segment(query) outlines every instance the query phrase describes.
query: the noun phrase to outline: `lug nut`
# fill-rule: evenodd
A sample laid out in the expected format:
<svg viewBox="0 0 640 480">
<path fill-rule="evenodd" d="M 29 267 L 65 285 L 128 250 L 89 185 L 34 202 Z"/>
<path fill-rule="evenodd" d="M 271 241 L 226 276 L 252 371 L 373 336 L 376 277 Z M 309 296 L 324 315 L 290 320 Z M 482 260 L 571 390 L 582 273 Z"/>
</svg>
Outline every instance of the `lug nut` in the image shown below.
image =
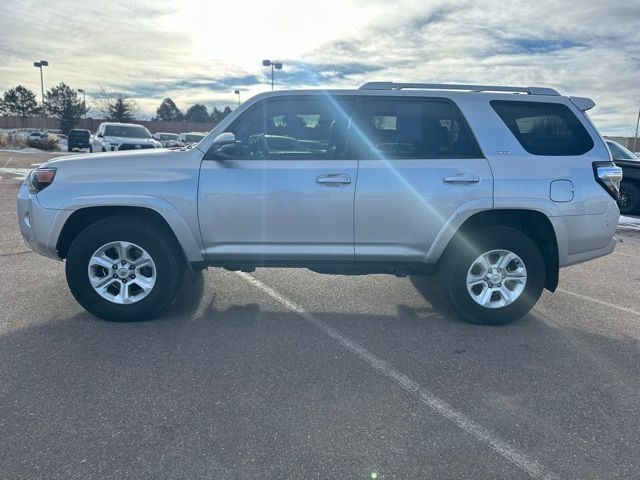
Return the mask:
<svg viewBox="0 0 640 480">
<path fill-rule="evenodd" d="M 115 263 L 113 266 L 113 269 L 117 269 L 118 267 L 117 263 L 116 265 Z"/>
<path fill-rule="evenodd" d="M 125 259 L 124 261 L 123 259 L 121 262 L 121 266 L 122 264 L 124 266 L 126 263 Z"/>
<path fill-rule="evenodd" d="M 117 274 L 113 274 L 113 278 L 117 278 L 118 277 Z"/>
<path fill-rule="evenodd" d="M 130 277 L 131 279 L 135 279 L 135 275 L 133 274 L 131 274 Z"/>
<path fill-rule="evenodd" d="M 127 283 L 127 279 L 122 279 L 122 281 L 123 283 Z"/>
</svg>

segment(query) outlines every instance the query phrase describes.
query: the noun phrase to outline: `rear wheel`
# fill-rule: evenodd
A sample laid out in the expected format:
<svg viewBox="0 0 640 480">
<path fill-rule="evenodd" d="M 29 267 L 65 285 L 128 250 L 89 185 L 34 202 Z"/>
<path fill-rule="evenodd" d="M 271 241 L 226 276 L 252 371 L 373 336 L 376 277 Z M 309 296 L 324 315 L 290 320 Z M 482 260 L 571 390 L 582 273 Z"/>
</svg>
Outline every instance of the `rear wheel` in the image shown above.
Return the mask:
<svg viewBox="0 0 640 480">
<path fill-rule="evenodd" d="M 634 182 L 623 181 L 620 186 L 620 191 L 618 200 L 618 204 L 621 214 L 633 214 L 640 211 L 640 189 L 637 184 L 633 183 Z"/>
<path fill-rule="evenodd" d="M 480 229 L 466 233 L 464 238 L 458 238 L 442 259 L 438 274 L 439 284 L 444 296 L 453 309 L 470 322 L 488 325 L 502 325 L 507 324 L 525 315 L 535 304 L 541 295 L 545 280 L 545 267 L 544 259 L 538 247 L 528 236 L 515 229 L 497 226 Z"/>
<path fill-rule="evenodd" d="M 129 321 L 142 320 L 155 316 L 173 301 L 184 275 L 184 262 L 175 241 L 167 231 L 150 221 L 130 216 L 117 216 L 98 221 L 81 232 L 72 243 L 67 254 L 66 267 L 67 280 L 71 291 L 78 302 L 89 312 L 101 318 L 116 321 Z"/>
</svg>

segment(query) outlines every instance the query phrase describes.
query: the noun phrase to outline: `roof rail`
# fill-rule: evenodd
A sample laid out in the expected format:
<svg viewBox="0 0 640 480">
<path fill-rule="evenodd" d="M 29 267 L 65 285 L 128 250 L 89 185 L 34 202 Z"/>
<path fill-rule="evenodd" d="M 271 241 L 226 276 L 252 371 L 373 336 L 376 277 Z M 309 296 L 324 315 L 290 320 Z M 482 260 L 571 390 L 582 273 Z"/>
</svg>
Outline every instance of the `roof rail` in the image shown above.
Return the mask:
<svg viewBox="0 0 640 480">
<path fill-rule="evenodd" d="M 368 82 L 358 88 L 362 90 L 389 90 L 412 89 L 449 90 L 460 90 L 478 92 L 490 91 L 497 92 L 505 92 L 524 93 L 532 95 L 552 95 L 559 96 L 560 94 L 554 89 L 542 87 L 517 87 L 503 86 L 481 85 L 449 84 L 404 83 L 384 82 Z"/>
</svg>

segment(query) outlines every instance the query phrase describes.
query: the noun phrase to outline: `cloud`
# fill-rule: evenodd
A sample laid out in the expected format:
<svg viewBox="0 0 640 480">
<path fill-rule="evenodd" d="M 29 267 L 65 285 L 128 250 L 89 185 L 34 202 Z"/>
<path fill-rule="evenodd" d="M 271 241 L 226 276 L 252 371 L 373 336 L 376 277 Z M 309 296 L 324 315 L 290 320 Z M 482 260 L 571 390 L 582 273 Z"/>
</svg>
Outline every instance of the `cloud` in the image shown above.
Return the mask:
<svg viewBox="0 0 640 480">
<path fill-rule="evenodd" d="M 353 88 L 367 81 L 381 80 L 427 82 L 453 82 L 550 86 L 565 94 L 591 96 L 598 105 L 590 114 L 603 133 L 631 134 L 640 101 L 640 5 L 637 0 L 628 2 L 553 0 L 510 2 L 486 0 L 480 4 L 469 0 L 436 1 L 328 0 L 311 3 L 283 0 L 268 5 L 244 0 L 224 5 L 188 0 L 178 3 L 167 0 L 113 0 L 94 3 L 63 0 L 53 3 L 5 0 L 0 18 L 0 91 L 20 83 L 38 90 L 39 78 L 32 65 L 33 60 L 48 59 L 51 66 L 44 71 L 47 86 L 63 81 L 77 88 L 85 88 L 91 97 L 101 89 L 127 91 L 136 97 L 146 115 L 152 115 L 161 99 L 170 95 L 183 110 L 195 102 L 221 107 L 236 104 L 235 88 L 242 88 L 242 99 L 269 88 L 270 70 L 259 63 L 265 57 L 284 61 L 285 69 L 276 72 L 276 84 L 282 88 Z"/>
</svg>

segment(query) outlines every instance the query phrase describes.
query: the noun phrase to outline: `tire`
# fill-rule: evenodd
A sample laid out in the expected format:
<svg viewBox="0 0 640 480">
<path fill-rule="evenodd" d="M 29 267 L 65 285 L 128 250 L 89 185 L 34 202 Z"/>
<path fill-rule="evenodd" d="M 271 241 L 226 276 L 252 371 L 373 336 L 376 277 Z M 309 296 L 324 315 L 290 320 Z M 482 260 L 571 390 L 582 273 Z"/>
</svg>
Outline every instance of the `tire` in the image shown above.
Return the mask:
<svg viewBox="0 0 640 480">
<path fill-rule="evenodd" d="M 95 152 L 94 151 L 92 146 L 89 146 L 89 152 L 91 153 Z"/>
<path fill-rule="evenodd" d="M 163 228 L 148 220 L 134 216 L 120 215 L 97 221 L 86 228 L 75 238 L 68 251 L 66 262 L 66 274 L 69 287 L 73 295 L 81 306 L 94 315 L 103 319 L 113 321 L 136 321 L 152 318 L 173 302 L 184 277 L 184 262 L 179 245 L 172 235 Z M 112 270 L 100 265 L 94 265 L 95 259 L 94 255 L 104 246 L 118 242 L 127 242 L 118 245 L 130 245 L 125 258 L 134 258 L 140 250 L 153 260 L 145 267 L 136 268 L 132 265 L 121 264 L 122 255 L 114 255 L 114 249 L 99 257 L 113 263 Z M 104 281 L 106 290 L 100 289 L 101 295 L 93 286 L 90 279 L 90 273 L 95 280 L 98 274 Z M 151 285 L 148 292 L 138 285 Z M 111 278 L 115 278 L 110 285 L 107 284 Z M 122 294 L 123 287 L 127 290 Z M 124 299 L 124 294 L 130 298 Z"/>
<path fill-rule="evenodd" d="M 74 149 L 70 146 L 68 146 L 68 152 L 72 152 L 73 150 Z"/>
<path fill-rule="evenodd" d="M 640 212 L 640 189 L 637 183 L 626 181 L 622 181 L 620 188 L 620 193 L 618 201 L 618 204 L 621 214 L 634 214 Z"/>
<path fill-rule="evenodd" d="M 457 239 L 445 253 L 438 270 L 438 286 L 443 297 L 454 310 L 471 323 L 486 325 L 503 325 L 513 322 L 528 313 L 541 296 L 544 287 L 546 274 L 544 259 L 540 250 L 530 238 L 520 231 L 509 227 L 493 226 L 474 230 L 466 234 L 466 240 Z M 497 272 L 497 267 L 491 264 L 494 258 L 499 258 L 500 252 L 508 252 L 518 256 L 510 263 L 506 264 L 501 274 Z M 495 284 L 490 283 L 509 270 L 513 270 L 506 274 L 516 276 L 526 272 L 526 280 L 505 278 Z M 492 289 L 501 286 L 509 290 L 506 294 L 516 298 L 509 304 L 501 289 L 493 294 Z M 482 262 L 476 262 L 483 254 L 487 264 L 493 273 L 489 274 L 482 266 Z M 467 288 L 468 275 L 477 282 L 472 287 Z M 479 302 L 481 298 L 488 298 L 488 304 L 482 306 Z M 487 283 L 484 279 L 498 274 Z M 471 291 L 479 300 L 475 301 Z M 489 297 L 482 297 L 483 292 Z M 505 255 L 505 259 L 512 258 Z"/>
</svg>

